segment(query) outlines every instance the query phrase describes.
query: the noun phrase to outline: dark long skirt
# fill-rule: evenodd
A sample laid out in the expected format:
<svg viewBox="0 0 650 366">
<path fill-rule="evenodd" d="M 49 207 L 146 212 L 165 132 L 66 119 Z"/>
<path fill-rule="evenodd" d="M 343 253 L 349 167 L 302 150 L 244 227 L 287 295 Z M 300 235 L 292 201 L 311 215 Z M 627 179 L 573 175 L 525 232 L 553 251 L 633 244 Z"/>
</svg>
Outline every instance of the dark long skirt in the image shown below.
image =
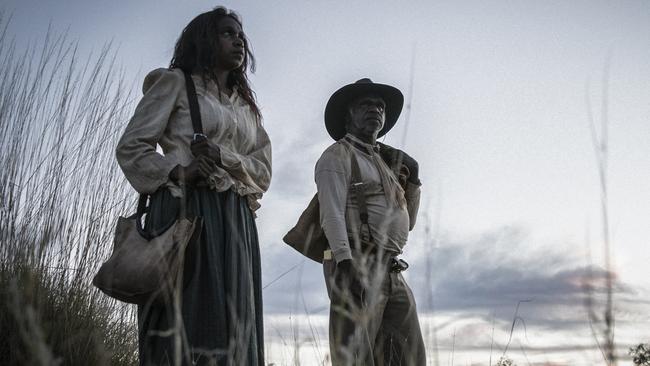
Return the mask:
<svg viewBox="0 0 650 366">
<path fill-rule="evenodd" d="M 187 251 L 181 304 L 182 328 L 180 332 L 172 331 L 175 323 L 173 306 L 146 305 L 138 307 L 140 365 L 174 365 L 174 340 L 180 335 L 182 365 L 263 365 L 263 336 L 260 258 L 257 231 L 252 211 L 248 207 L 246 199 L 231 191 L 219 192 L 205 188 L 198 188 L 188 193 L 187 208 L 189 212 L 203 217 L 203 229 L 199 240 L 191 244 Z M 168 190 L 160 190 L 151 197 L 151 211 L 145 221 L 145 228 L 163 227 L 177 216 L 181 201 L 172 197 Z"/>
</svg>

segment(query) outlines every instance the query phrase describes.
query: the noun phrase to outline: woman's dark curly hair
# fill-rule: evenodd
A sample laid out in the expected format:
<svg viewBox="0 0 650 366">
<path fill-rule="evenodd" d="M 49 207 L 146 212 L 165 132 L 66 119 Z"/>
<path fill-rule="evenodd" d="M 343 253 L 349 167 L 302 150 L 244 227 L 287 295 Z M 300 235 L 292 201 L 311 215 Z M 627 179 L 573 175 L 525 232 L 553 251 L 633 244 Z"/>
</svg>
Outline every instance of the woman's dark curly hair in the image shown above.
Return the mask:
<svg viewBox="0 0 650 366">
<path fill-rule="evenodd" d="M 211 79 L 218 85 L 215 70 L 220 50 L 216 38 L 219 22 L 226 17 L 232 18 L 241 25 L 241 18 L 235 13 L 223 7 L 218 7 L 210 11 L 201 14 L 196 17 L 185 27 L 176 43 L 173 57 L 170 63 L 170 68 L 178 68 L 202 75 L 204 79 Z M 255 72 L 255 60 L 250 48 L 248 40 L 245 36 L 243 40 L 245 51 L 245 55 L 242 65 L 237 69 L 230 71 L 227 82 L 228 87 L 236 87 L 240 96 L 244 99 L 258 119 L 261 120 L 261 113 L 256 101 L 255 94 L 251 88 L 247 75 L 247 71 L 250 65 L 251 72 Z"/>
</svg>

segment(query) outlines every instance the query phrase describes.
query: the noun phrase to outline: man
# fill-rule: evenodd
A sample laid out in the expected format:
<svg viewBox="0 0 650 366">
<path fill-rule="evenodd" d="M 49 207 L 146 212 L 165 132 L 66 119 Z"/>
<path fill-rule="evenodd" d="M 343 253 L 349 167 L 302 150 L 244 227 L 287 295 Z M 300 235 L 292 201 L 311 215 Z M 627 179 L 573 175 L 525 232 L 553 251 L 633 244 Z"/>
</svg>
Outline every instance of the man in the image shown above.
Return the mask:
<svg viewBox="0 0 650 366">
<path fill-rule="evenodd" d="M 425 365 L 425 350 L 412 293 L 400 272 L 408 267 L 405 262 L 397 259 L 407 241 L 408 233 L 414 226 L 419 204 L 420 193 L 417 161 L 401 151 L 377 142 L 377 138 L 383 136 L 395 125 L 403 105 L 403 94 L 392 86 L 374 83 L 369 79 L 362 79 L 337 90 L 329 99 L 325 112 L 325 122 L 328 133 L 337 142 L 326 149 L 316 164 L 315 173 L 320 209 L 320 223 L 329 244 L 329 250 L 325 250 L 323 263 L 330 302 L 330 352 L 333 365 Z"/>
</svg>

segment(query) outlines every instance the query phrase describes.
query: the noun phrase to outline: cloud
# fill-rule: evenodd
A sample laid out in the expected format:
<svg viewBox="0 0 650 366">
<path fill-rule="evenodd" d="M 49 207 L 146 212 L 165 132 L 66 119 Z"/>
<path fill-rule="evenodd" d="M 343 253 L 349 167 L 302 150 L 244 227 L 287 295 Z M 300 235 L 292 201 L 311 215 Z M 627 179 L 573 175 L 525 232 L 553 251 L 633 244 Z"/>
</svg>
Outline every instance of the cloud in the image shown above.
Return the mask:
<svg viewBox="0 0 650 366">
<path fill-rule="evenodd" d="M 266 251 L 265 265 L 263 269 L 264 277 L 263 282 L 266 287 L 263 291 L 265 313 L 278 314 L 328 314 L 329 306 L 329 300 L 327 296 L 322 267 L 317 263 L 305 258 L 287 245 L 283 245 L 275 250 Z"/>
<path fill-rule="evenodd" d="M 333 141 L 328 138 L 324 138 L 322 131 L 313 131 L 315 123 L 286 126 L 282 131 L 282 136 L 274 139 L 273 152 L 273 171 L 279 174 L 273 174 L 271 187 L 264 200 L 282 202 L 288 199 L 301 201 L 316 192 L 316 187 L 314 181 L 314 167 L 321 154 Z M 317 124 L 324 132 L 324 126 Z"/>
<path fill-rule="evenodd" d="M 594 311 L 600 319 L 593 324 L 598 339 L 602 338 L 606 273 L 602 268 L 585 265 L 585 260 L 573 250 L 575 246 L 539 243 L 524 227 L 512 226 L 499 228 L 475 236 L 458 239 L 448 235 L 441 237 L 435 249 L 426 246 L 427 239 L 414 235 L 403 257 L 411 263 L 405 276 L 417 299 L 419 318 L 426 344 L 440 354 L 441 360 L 455 351 L 458 363 L 485 365 L 491 354 L 496 359 L 505 351 L 521 365 L 530 358 L 531 364 L 541 365 L 549 359 L 560 364 L 591 364 L 601 356 L 590 328 L 585 304 L 584 279 L 589 278 L 594 300 Z M 268 321 L 268 339 L 278 343 L 295 336 L 303 342 L 324 342 L 327 336 L 327 321 L 329 306 L 321 266 L 297 253 L 286 245 L 278 243 L 267 247 L 264 253 L 264 283 L 269 286 L 264 290 L 265 317 Z M 643 338 L 650 319 L 650 302 L 638 300 L 647 292 L 614 278 L 617 342 L 619 355 L 625 354 L 628 347 Z M 532 300 L 519 305 L 516 324 L 511 328 L 519 300 Z M 434 302 L 429 303 L 429 294 Z"/>
<path fill-rule="evenodd" d="M 590 278 L 595 307 L 602 307 L 606 272 L 602 268 L 585 266 L 583 259 L 570 250 L 571 246 L 543 245 L 534 242 L 526 230 L 515 226 L 496 229 L 475 237 L 459 240 L 443 238 L 435 249 L 426 249 L 423 243 L 411 243 L 405 256 L 411 265 L 405 276 L 417 298 L 419 312 L 464 313 L 468 316 L 495 317 L 501 321 L 508 322 L 512 320 L 514 309 L 519 300 L 531 300 L 520 307 L 519 314 L 528 322 L 554 328 L 584 324 L 586 318 L 584 280 Z M 265 291 L 265 312 L 297 312 L 306 309 L 311 313 L 322 313 L 328 304 L 321 266 L 303 257 L 284 244 L 270 246 L 265 252 L 265 283 L 275 280 Z M 631 303 L 636 297 L 632 286 L 624 284 L 614 278 L 615 292 L 619 299 L 629 298 Z M 280 278 L 276 278 L 293 266 L 297 267 Z"/>
<path fill-rule="evenodd" d="M 443 238 L 438 247 L 429 249 L 420 246 L 415 251 L 409 272 L 410 283 L 417 297 L 420 311 L 461 312 L 495 317 L 502 321 L 511 321 L 516 304 L 521 300 L 531 300 L 520 307 L 519 314 L 528 322 L 549 327 L 570 327 L 586 321 L 585 298 L 585 283 L 591 290 L 595 307 L 600 309 L 606 288 L 606 271 L 599 267 L 585 265 L 585 260 L 579 257 L 570 245 L 548 245 L 537 243 L 522 227 L 503 227 L 470 239 L 457 240 Z M 631 285 L 621 283 L 614 275 L 613 280 L 614 291 L 617 297 L 625 296 L 631 300 L 635 298 L 635 291 Z"/>
</svg>

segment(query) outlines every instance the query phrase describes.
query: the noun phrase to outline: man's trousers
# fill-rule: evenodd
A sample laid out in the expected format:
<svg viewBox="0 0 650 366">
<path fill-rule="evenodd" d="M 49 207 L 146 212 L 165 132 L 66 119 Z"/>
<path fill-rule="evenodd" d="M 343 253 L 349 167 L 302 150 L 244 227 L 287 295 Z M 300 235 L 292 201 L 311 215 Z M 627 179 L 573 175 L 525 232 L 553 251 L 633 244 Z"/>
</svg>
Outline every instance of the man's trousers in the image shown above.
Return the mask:
<svg viewBox="0 0 650 366">
<path fill-rule="evenodd" d="M 400 365 L 418 366 L 426 364 L 425 348 L 419 324 L 414 297 L 411 290 L 400 273 L 390 272 L 391 257 L 372 254 L 353 253 L 355 267 L 359 273 L 363 290 L 361 294 L 355 292 L 337 270 L 335 260 L 325 260 L 323 264 L 330 304 L 329 334 L 330 344 L 330 354 L 333 366 L 349 366 L 353 365 L 376 366 L 396 366 Z"/>
</svg>

